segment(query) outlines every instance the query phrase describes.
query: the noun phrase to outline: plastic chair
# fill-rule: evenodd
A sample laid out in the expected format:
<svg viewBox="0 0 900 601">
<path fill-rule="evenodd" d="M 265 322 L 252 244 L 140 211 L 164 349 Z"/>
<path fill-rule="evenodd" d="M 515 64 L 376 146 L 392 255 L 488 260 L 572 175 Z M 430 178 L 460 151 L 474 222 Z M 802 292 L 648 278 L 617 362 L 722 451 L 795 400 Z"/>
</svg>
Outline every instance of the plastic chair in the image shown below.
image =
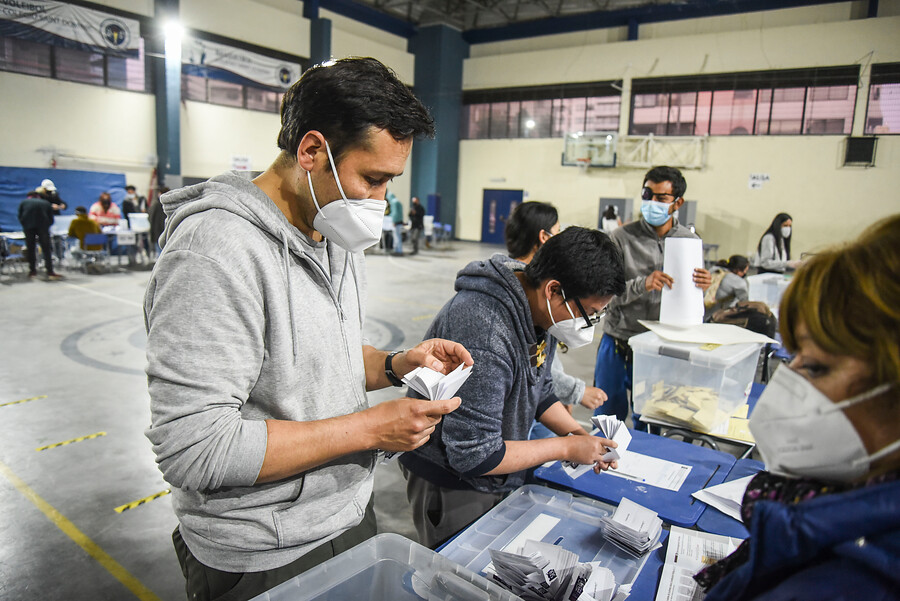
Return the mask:
<svg viewBox="0 0 900 601">
<path fill-rule="evenodd" d="M 3 276 L 4 268 L 8 265 L 11 267 L 18 267 L 24 265 L 25 260 L 25 256 L 22 252 L 18 252 L 25 246 L 19 245 L 19 250 L 14 252 L 8 239 L 4 236 L 0 236 L 0 276 Z"/>
<path fill-rule="evenodd" d="M 73 258 L 79 261 L 81 267 L 84 272 L 88 274 L 88 265 L 95 265 L 100 259 L 105 263 L 108 253 L 106 247 L 108 240 L 107 234 L 86 234 L 84 237 L 83 248 L 77 248 L 72 250 Z"/>
</svg>

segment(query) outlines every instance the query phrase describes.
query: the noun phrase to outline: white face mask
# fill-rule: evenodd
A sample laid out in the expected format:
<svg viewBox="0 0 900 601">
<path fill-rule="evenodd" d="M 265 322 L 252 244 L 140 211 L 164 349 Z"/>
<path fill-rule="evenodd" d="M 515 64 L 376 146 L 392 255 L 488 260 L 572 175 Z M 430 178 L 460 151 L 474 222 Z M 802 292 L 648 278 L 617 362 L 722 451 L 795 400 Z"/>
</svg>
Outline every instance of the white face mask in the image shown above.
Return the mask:
<svg viewBox="0 0 900 601">
<path fill-rule="evenodd" d="M 782 239 L 783 238 L 788 238 L 791 236 L 791 232 L 792 230 L 791 226 L 785 226 L 781 228 Z"/>
<path fill-rule="evenodd" d="M 594 331 L 594 326 L 587 327 L 581 326 L 581 320 L 577 319 L 566 302 L 563 302 L 572 318 L 558 323 L 554 320 L 549 300 L 547 297 L 546 301 L 552 324 L 547 332 L 571 348 L 577 348 L 589 344 L 593 341 Z"/>
<path fill-rule="evenodd" d="M 869 456 L 862 440 L 842 409 L 878 396 L 895 385 L 891 383 L 884 384 L 844 401 L 834 403 L 802 376 L 786 366 L 782 366 L 775 373 L 762 393 L 749 421 L 749 426 L 768 470 L 781 475 L 847 482 L 861 478 L 868 473 L 872 462 L 900 448 L 900 439 Z"/>
<path fill-rule="evenodd" d="M 348 199 L 343 190 L 329 146 L 326 140 L 325 145 L 331 167 L 341 198 L 320 207 L 314 191 L 310 171 L 307 175 L 310 192 L 317 210 L 313 223 L 314 229 L 343 248 L 351 252 L 361 251 L 374 245 L 380 239 L 386 201 L 376 199 Z"/>
</svg>

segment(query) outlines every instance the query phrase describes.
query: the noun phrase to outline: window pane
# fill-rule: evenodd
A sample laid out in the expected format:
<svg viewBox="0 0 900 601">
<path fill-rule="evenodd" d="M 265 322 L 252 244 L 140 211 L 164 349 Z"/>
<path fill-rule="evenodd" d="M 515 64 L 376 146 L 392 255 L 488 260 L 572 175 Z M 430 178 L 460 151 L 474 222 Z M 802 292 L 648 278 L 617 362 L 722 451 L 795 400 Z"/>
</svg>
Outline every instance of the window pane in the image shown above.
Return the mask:
<svg viewBox="0 0 900 601">
<path fill-rule="evenodd" d="M 551 124 L 552 100 L 541 100 L 537 101 L 522 101 L 518 120 L 519 124 L 519 137 L 524 138 L 547 138 L 551 137 Z"/>
<path fill-rule="evenodd" d="M 889 83 L 887 84 L 877 84 L 870 87 L 869 99 L 866 117 L 865 134 L 900 134 L 900 83 Z"/>
<path fill-rule="evenodd" d="M 803 113 L 803 107 L 806 88 L 780 88 L 773 91 L 771 111 L 771 122 L 769 134 L 801 134 L 801 121 Z"/>
<path fill-rule="evenodd" d="M 207 91 L 206 78 L 199 76 L 182 74 L 182 97 L 187 100 L 191 100 L 207 102 Z"/>
<path fill-rule="evenodd" d="M 585 131 L 618 131 L 621 96 L 605 96 L 603 97 L 592 97 L 587 99 L 587 112 L 585 122 Z"/>
<path fill-rule="evenodd" d="M 809 87 L 805 116 L 804 133 L 813 134 L 850 134 L 851 132 L 856 96 L 856 86 L 827 86 Z"/>
<path fill-rule="evenodd" d="M 22 73 L 48 77 L 51 76 L 50 47 L 46 45 L 12 38 L 0 37 L 0 69 Z"/>
<path fill-rule="evenodd" d="M 697 105 L 696 126 L 694 131 L 694 135 L 708 135 L 711 112 L 713 92 L 709 91 L 698 92 Z"/>
<path fill-rule="evenodd" d="M 243 107 L 243 85 L 212 79 L 208 79 L 208 91 L 210 103 L 236 107 Z"/>
<path fill-rule="evenodd" d="M 463 106 L 463 121 L 462 126 L 463 128 L 462 139 L 485 139 L 489 137 L 490 109 L 490 104 L 483 103 Z"/>
<path fill-rule="evenodd" d="M 508 137 L 508 102 L 491 103 L 490 138 L 504 138 Z"/>
<path fill-rule="evenodd" d="M 107 57 L 107 78 L 108 86 L 130 90 L 143 91 L 147 90 L 145 79 L 145 66 L 144 43 L 142 37 L 139 41 L 139 54 L 137 58 L 123 58 L 111 56 Z"/>
<path fill-rule="evenodd" d="M 246 91 L 246 97 L 247 99 L 246 108 L 277 113 L 279 110 L 278 98 L 276 92 L 247 86 Z"/>
<path fill-rule="evenodd" d="M 769 119 L 771 112 L 772 94 L 772 90 L 759 90 L 757 102 L 756 128 L 754 133 L 758 135 L 765 135 L 769 133 Z"/>
<path fill-rule="evenodd" d="M 55 47 L 56 76 L 58 79 L 103 85 L 104 81 L 103 54 L 59 47 Z"/>
<path fill-rule="evenodd" d="M 513 101 L 508 103 L 507 124 L 507 137 L 512 138 L 519 137 L 519 123 L 520 103 L 516 101 Z"/>
<path fill-rule="evenodd" d="M 756 90 L 739 90 L 735 91 L 720 90 L 714 91 L 709 135 L 746 135 L 752 133 L 756 103 Z"/>
<path fill-rule="evenodd" d="M 629 133 L 635 135 L 645 135 L 651 133 L 663 136 L 666 132 L 668 109 L 668 94 L 635 94 L 632 115 L 632 121 Z"/>
<path fill-rule="evenodd" d="M 552 137 L 564 137 L 566 133 L 582 132 L 586 131 L 585 124 L 586 98 L 567 98 L 553 100 L 553 128 Z"/>
<path fill-rule="evenodd" d="M 694 131 L 695 107 L 698 94 L 695 92 L 688 92 L 684 93 L 672 93 L 670 97 L 667 132 L 668 135 L 692 135 Z"/>
</svg>

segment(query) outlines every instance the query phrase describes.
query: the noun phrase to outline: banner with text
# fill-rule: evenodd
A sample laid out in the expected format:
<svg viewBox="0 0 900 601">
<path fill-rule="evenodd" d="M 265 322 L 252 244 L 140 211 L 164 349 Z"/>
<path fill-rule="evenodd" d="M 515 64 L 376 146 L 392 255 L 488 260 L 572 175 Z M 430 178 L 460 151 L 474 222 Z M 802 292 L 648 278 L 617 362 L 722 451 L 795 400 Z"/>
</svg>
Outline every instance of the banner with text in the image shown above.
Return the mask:
<svg viewBox="0 0 900 601">
<path fill-rule="evenodd" d="M 301 76 L 301 65 L 273 58 L 246 50 L 195 38 L 185 38 L 182 47 L 183 73 L 244 84 L 259 85 L 279 90 L 285 90 Z"/>
<path fill-rule="evenodd" d="M 86 8 L 49 0 L 0 0 L 0 35 L 41 43 L 83 50 L 104 52 L 109 54 L 137 56 L 140 45 L 140 25 L 139 21 Z"/>
</svg>

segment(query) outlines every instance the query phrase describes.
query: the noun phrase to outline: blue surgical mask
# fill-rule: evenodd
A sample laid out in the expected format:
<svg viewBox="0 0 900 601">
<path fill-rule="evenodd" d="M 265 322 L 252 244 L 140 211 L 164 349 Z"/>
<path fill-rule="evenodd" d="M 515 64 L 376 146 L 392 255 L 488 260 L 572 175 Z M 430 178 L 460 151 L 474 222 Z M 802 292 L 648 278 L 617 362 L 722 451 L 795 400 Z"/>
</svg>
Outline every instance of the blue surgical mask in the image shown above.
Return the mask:
<svg viewBox="0 0 900 601">
<path fill-rule="evenodd" d="M 670 217 L 669 210 L 670 204 L 651 200 L 642 201 L 641 212 L 645 220 L 649 225 L 656 227 L 660 226 L 666 223 Z"/>
</svg>

